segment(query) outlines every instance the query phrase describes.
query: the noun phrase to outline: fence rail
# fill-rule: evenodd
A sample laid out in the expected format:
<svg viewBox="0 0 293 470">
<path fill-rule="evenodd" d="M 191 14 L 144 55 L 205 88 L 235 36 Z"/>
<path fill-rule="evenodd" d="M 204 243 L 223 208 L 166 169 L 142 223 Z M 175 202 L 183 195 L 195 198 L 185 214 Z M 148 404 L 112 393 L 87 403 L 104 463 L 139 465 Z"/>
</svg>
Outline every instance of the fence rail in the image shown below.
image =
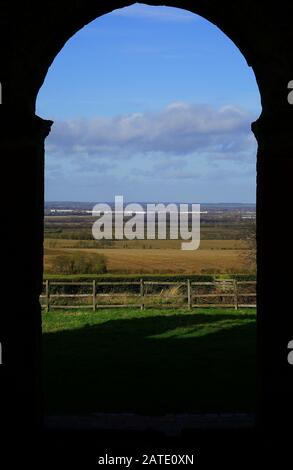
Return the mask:
<svg viewBox="0 0 293 470">
<path fill-rule="evenodd" d="M 90 282 L 68 282 L 46 280 L 43 284 L 44 289 L 40 297 L 41 305 L 46 311 L 58 309 L 90 309 L 95 310 L 107 308 L 133 307 L 142 309 L 149 308 L 174 308 L 183 307 L 188 309 L 214 307 L 228 307 L 233 309 L 256 307 L 256 281 L 238 281 L 234 279 L 209 282 L 199 282 L 188 279 L 184 281 L 146 281 L 140 278 L 140 281 L 109 282 L 94 280 Z M 123 287 L 134 288 L 134 292 L 123 290 L 115 293 L 116 287 Z M 83 303 L 75 304 L 75 299 L 83 299 Z M 88 292 L 75 291 L 77 287 L 82 290 L 88 289 Z M 55 303 L 59 298 L 64 303 Z M 127 302 L 126 299 L 131 299 L 135 302 Z M 111 303 L 117 298 L 118 303 Z M 72 292 L 65 292 L 66 288 Z M 155 288 L 154 293 L 150 288 Z M 157 287 L 161 287 L 159 293 Z"/>
</svg>

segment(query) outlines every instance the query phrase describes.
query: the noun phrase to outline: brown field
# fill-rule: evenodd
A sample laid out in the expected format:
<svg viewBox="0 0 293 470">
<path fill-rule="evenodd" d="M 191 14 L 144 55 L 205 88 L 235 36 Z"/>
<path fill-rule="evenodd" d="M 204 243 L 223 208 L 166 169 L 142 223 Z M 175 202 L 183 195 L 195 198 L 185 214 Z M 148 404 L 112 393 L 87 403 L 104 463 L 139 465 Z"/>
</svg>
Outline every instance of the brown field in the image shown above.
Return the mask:
<svg viewBox="0 0 293 470">
<path fill-rule="evenodd" d="M 111 248 L 80 248 L 78 240 L 66 240 L 62 239 L 54 240 L 45 240 L 45 271 L 50 272 L 50 261 L 54 256 L 79 251 L 90 253 L 100 253 L 106 256 L 107 260 L 107 268 L 109 273 L 163 273 L 181 273 L 185 274 L 216 273 L 249 273 L 254 271 L 254 267 L 247 260 L 248 247 L 247 242 L 240 240 L 202 240 L 199 250 L 191 251 L 186 251 L 180 250 L 180 241 L 176 240 L 158 240 L 150 241 L 144 240 L 130 241 L 115 241 Z"/>
<path fill-rule="evenodd" d="M 181 244 L 181 240 L 134 240 L 130 241 L 124 240 L 122 241 L 115 241 L 111 242 L 111 249 L 121 249 L 125 248 L 130 249 L 171 249 L 180 250 Z M 45 239 L 44 244 L 46 251 L 52 249 L 58 249 L 58 250 L 66 248 L 73 249 L 85 249 L 98 247 L 99 242 L 94 240 L 83 240 L 61 239 L 53 239 Z M 217 250 L 245 250 L 249 248 L 248 242 L 244 240 L 201 240 L 200 246 L 200 250 L 204 249 Z M 108 250 L 108 248 L 103 248 L 103 252 Z"/>
</svg>

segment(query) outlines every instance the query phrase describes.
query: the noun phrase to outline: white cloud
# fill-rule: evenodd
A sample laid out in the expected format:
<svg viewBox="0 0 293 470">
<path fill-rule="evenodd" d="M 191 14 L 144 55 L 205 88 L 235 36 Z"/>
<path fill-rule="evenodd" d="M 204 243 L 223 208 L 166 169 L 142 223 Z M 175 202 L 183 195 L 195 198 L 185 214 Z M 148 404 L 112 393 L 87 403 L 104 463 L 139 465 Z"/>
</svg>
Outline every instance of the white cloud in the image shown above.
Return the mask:
<svg viewBox="0 0 293 470">
<path fill-rule="evenodd" d="M 179 102 L 175 102 L 159 112 L 136 113 L 116 116 L 111 118 L 99 117 L 88 119 L 82 118 L 65 121 L 58 121 L 54 124 L 52 132 L 47 141 L 47 151 L 52 154 L 73 157 L 89 156 L 93 158 L 129 158 L 138 154 L 160 154 L 181 157 L 185 155 L 200 155 L 209 154 L 213 158 L 247 159 L 251 155 L 255 153 L 256 143 L 250 129 L 250 124 L 254 118 L 248 112 L 236 106 L 229 105 L 216 109 L 206 104 L 191 104 Z"/>
</svg>

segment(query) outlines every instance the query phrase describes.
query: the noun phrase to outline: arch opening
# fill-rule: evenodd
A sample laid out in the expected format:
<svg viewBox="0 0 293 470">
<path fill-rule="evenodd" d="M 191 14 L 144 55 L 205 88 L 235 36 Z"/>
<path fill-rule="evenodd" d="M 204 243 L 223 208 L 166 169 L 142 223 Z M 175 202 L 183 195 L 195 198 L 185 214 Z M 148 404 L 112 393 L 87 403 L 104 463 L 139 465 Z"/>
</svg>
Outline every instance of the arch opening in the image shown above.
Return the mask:
<svg viewBox="0 0 293 470">
<path fill-rule="evenodd" d="M 144 117 L 143 125 L 147 127 L 148 137 L 150 132 L 155 132 L 162 122 L 162 118 L 168 121 L 171 121 L 171 130 L 167 137 L 171 138 L 174 131 L 174 116 L 178 116 L 180 114 L 179 128 L 185 130 L 184 124 L 185 125 L 189 123 L 186 116 L 191 116 L 192 120 L 199 111 L 199 108 L 194 108 L 182 100 L 176 100 L 178 101 L 171 102 L 161 111 L 155 110 L 151 110 L 148 116 L 148 120 Z M 218 109 L 214 110 L 208 109 L 203 106 L 200 108 L 200 112 L 204 115 L 204 119 L 198 124 L 199 128 L 204 127 L 204 123 L 209 122 L 220 124 L 220 130 L 218 131 L 221 136 L 223 135 L 231 123 L 231 121 L 236 121 L 236 131 L 238 130 L 242 131 L 242 128 L 248 124 L 247 116 L 243 117 L 243 111 L 241 108 L 237 109 L 229 104 L 229 106 L 222 105 L 218 104 Z M 133 134 L 136 129 L 141 126 L 141 113 L 137 113 L 129 111 L 127 115 L 122 117 L 121 122 L 117 116 L 118 115 L 108 116 L 106 120 L 102 124 L 105 134 L 109 132 L 114 124 L 116 124 L 116 130 L 120 131 L 125 130 L 125 126 L 126 124 Z M 63 136 L 65 143 L 65 147 L 70 149 L 71 153 L 78 145 L 78 140 L 71 142 L 71 147 L 68 147 L 68 143 L 71 137 L 74 133 L 75 126 L 81 125 L 83 135 L 87 134 L 90 140 L 92 134 L 88 131 L 91 129 L 92 123 L 76 122 L 66 127 L 63 121 L 63 127 L 59 125 L 59 139 L 62 134 L 62 129 L 65 130 L 65 137 Z M 230 153 L 237 150 L 235 150 L 238 144 L 239 146 L 239 155 L 245 155 L 246 150 L 245 145 L 247 135 L 242 135 L 239 143 L 233 133 L 235 130 L 232 125 L 232 133 L 228 134 L 228 138 L 223 146 L 225 152 Z M 164 146 L 160 147 L 157 141 L 152 137 L 152 144 L 155 145 L 155 158 L 158 158 L 158 153 L 162 152 L 162 148 L 168 153 L 168 142 L 164 141 Z M 220 141 L 215 140 L 213 143 L 212 151 L 217 153 L 217 151 L 221 146 Z M 146 151 L 149 151 L 147 144 L 148 144 L 148 139 L 143 140 L 142 136 L 140 133 L 139 138 L 140 145 L 145 145 Z M 120 147 L 126 143 L 123 135 L 122 140 L 118 140 L 118 143 L 115 149 L 116 152 L 120 145 Z M 99 133 L 99 138 L 103 140 L 104 147 L 107 143 L 107 139 Z M 163 324 L 159 334 L 163 337 L 166 326 Z M 209 138 L 212 139 L 211 134 L 208 133 L 208 128 L 203 129 L 203 134 L 208 134 Z M 137 322 L 133 321 L 131 326 L 131 330 L 137 328 Z M 222 298 L 230 294 L 226 291 L 221 291 Z M 57 243 L 55 247 L 48 247 L 49 250 L 58 251 Z M 230 147 L 228 142 L 231 141 L 231 136 L 234 136 L 235 138 Z M 61 207 L 61 211 L 65 212 L 69 208 Z M 248 323 L 253 321 L 248 313 Z M 162 134 L 161 138 L 166 140 L 166 134 Z M 211 133 L 215 133 L 215 127 L 212 127 Z M 246 210 L 247 217 L 249 217 L 250 210 Z M 135 199 L 130 195 L 127 199 L 132 200 Z M 170 150 L 171 159 L 173 158 L 172 149 Z M 155 129 L 153 129 L 151 125 L 155 122 Z M 81 133 L 78 133 L 78 139 L 81 139 Z M 175 142 L 174 140 L 171 145 L 174 149 Z M 190 318 L 185 318 L 188 325 Z M 99 120 L 98 127 L 100 129 L 101 122 Z M 134 144 L 132 139 L 130 147 L 134 145 Z M 145 328 L 149 328 L 147 321 Z M 220 319 L 224 322 L 227 318 Z M 175 129 L 178 133 L 178 129 L 175 125 Z M 152 334 L 155 335 L 155 331 L 151 331 Z M 176 168 L 176 161 L 173 166 Z M 195 144 L 192 141 L 190 145 Z M 92 150 L 93 152 L 95 147 L 94 145 Z M 216 274 L 224 274 L 222 273 L 213 273 Z M 44 114 L 42 110 L 40 114 Z M 163 131 L 167 131 L 165 127 Z M 195 129 L 191 129 L 191 135 L 193 130 Z M 181 144 L 183 146 L 183 138 Z M 87 240 L 79 240 L 84 242 Z M 248 120 L 251 121 L 250 116 Z M 188 168 L 187 172 L 191 170 Z M 59 210 L 55 208 L 52 210 Z M 230 317 L 228 321 L 232 320 Z M 83 246 L 87 249 L 85 245 Z M 228 273 L 223 273 L 227 275 Z"/>
</svg>

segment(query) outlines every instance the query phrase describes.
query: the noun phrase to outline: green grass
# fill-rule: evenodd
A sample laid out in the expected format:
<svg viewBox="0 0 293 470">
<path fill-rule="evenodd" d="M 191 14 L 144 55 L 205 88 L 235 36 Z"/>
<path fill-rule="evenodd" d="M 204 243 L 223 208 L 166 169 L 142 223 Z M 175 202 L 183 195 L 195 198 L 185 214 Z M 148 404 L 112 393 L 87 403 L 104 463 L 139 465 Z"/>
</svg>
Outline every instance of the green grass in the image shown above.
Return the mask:
<svg viewBox="0 0 293 470">
<path fill-rule="evenodd" d="M 44 386 L 46 413 L 73 414 L 91 412 L 129 412 L 159 414 L 179 412 L 219 411 L 254 411 L 256 404 L 256 344 L 255 311 L 249 310 L 215 309 L 190 311 L 186 310 L 142 310 L 122 308 L 91 312 L 51 312 L 43 314 Z"/>
</svg>

